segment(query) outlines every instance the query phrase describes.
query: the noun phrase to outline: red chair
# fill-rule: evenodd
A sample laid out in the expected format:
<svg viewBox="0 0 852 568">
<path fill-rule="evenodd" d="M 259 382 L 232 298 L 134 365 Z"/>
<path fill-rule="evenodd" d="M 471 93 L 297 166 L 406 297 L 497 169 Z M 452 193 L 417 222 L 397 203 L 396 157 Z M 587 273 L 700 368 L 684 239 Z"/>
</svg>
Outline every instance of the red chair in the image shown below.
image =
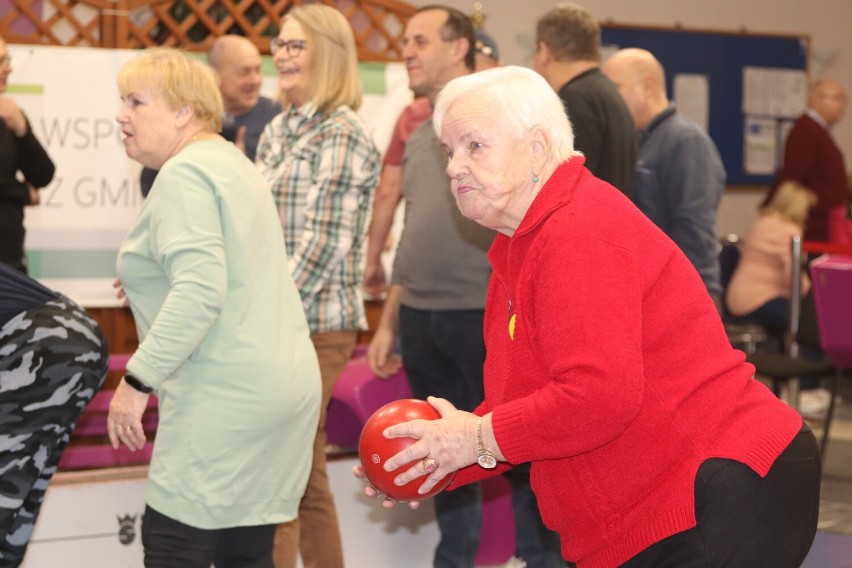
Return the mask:
<svg viewBox="0 0 852 568">
<path fill-rule="evenodd" d="M 150 463 L 153 450 L 154 442 L 147 442 L 141 450 L 133 451 L 122 445 L 119 449 L 114 449 L 108 444 L 70 446 L 66 447 L 58 466 L 59 471 L 73 471 L 125 466 L 146 465 Z"/>
<path fill-rule="evenodd" d="M 836 398 L 839 393 L 841 380 L 845 369 L 852 368 L 852 256 L 828 254 L 814 260 L 810 266 L 821 346 L 825 354 L 834 364 L 836 369 L 831 389 L 831 398 L 827 413 L 822 439 L 822 452 L 825 457 L 831 423 L 834 415 Z"/>
<path fill-rule="evenodd" d="M 122 373 L 126 370 L 126 366 L 132 354 L 124 353 L 119 354 L 109 354 L 108 369 L 111 372 L 117 371 Z"/>
<path fill-rule="evenodd" d="M 110 402 L 114 393 L 113 389 L 101 389 L 91 400 L 78 420 L 72 433 L 70 441 L 59 462 L 58 469 L 63 471 L 93 469 L 112 467 L 149 464 L 153 450 L 153 442 L 149 442 L 140 450 L 134 452 L 123 446 L 114 450 L 108 441 L 107 420 Z M 155 434 L 158 424 L 157 401 L 155 395 L 148 398 L 147 409 L 142 421 L 144 431 L 149 434 Z M 131 354 L 110 354 L 108 367 L 109 371 L 124 372 Z"/>
<path fill-rule="evenodd" d="M 107 428 L 108 407 L 115 390 L 103 389 L 94 396 L 78 420 L 72 433 L 71 439 L 62 456 L 58 465 L 60 471 L 94 469 L 133 465 L 149 465 L 153 449 L 153 442 L 149 442 L 140 450 L 134 452 L 123 446 L 118 449 L 113 449 L 109 442 Z M 149 434 L 155 434 L 158 424 L 157 401 L 155 397 L 151 396 L 142 422 L 144 431 Z"/>
<path fill-rule="evenodd" d="M 357 451 L 360 434 L 365 422 L 378 408 L 392 401 L 413 396 L 406 374 L 403 370 L 385 380 L 378 377 L 370 370 L 366 357 L 366 346 L 358 345 L 336 385 L 329 404 L 326 428 L 328 442 L 350 451 Z M 477 555 L 476 565 L 504 564 L 515 551 L 515 528 L 510 485 L 501 475 L 484 481 L 482 485 L 483 513 L 480 545 Z"/>
<path fill-rule="evenodd" d="M 78 420 L 72 435 L 82 438 L 86 437 L 107 436 L 107 418 L 110 402 L 114 393 L 113 389 L 101 389 L 91 400 Z M 149 396 L 146 412 L 142 421 L 144 431 L 150 433 L 156 432 L 158 420 L 156 396 Z"/>
<path fill-rule="evenodd" d="M 405 372 L 401 371 L 386 379 L 379 378 L 370 369 L 366 357 L 366 346 L 358 346 L 335 386 L 328 408 L 326 430 L 328 442 L 348 450 L 357 449 L 361 431 L 365 422 L 378 408 L 392 401 L 413 397 Z"/>
</svg>

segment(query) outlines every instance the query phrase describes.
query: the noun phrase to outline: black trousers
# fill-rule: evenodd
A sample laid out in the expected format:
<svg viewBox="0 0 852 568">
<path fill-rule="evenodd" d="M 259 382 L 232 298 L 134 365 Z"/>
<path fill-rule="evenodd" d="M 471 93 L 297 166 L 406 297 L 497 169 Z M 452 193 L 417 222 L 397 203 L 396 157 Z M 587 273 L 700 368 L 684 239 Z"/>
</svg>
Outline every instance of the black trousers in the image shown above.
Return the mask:
<svg viewBox="0 0 852 568">
<path fill-rule="evenodd" d="M 798 568 L 807 556 L 816 533 L 818 517 L 821 469 L 820 450 L 813 434 L 807 425 L 803 425 L 802 430 L 778 458 L 763 479 L 743 463 L 725 459 L 708 459 L 699 468 L 695 483 L 695 502 L 697 526 L 656 543 L 621 566 L 625 568 L 716 568 Z"/>
<path fill-rule="evenodd" d="M 146 568 L 210 568 L 211 564 L 218 568 L 274 568 L 272 549 L 276 524 L 209 530 L 195 528 L 168 517 L 146 506 L 142 526 L 142 541 L 144 549 L 144 561 Z"/>
</svg>

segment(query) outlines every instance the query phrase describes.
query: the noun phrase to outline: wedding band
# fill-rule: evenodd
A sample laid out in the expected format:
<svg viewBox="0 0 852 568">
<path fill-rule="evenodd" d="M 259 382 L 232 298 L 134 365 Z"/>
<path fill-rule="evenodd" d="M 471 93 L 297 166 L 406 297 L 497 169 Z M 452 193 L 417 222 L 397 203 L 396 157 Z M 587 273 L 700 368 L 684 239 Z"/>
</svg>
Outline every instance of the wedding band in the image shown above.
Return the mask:
<svg viewBox="0 0 852 568">
<path fill-rule="evenodd" d="M 425 473 L 431 473 L 435 471 L 438 467 L 437 461 L 434 458 L 428 457 L 422 460 L 423 470 L 424 468 Z"/>
<path fill-rule="evenodd" d="M 125 425 L 127 426 L 124 426 L 124 428 L 126 431 L 130 431 L 132 428 L 133 427 L 129 425 Z"/>
</svg>

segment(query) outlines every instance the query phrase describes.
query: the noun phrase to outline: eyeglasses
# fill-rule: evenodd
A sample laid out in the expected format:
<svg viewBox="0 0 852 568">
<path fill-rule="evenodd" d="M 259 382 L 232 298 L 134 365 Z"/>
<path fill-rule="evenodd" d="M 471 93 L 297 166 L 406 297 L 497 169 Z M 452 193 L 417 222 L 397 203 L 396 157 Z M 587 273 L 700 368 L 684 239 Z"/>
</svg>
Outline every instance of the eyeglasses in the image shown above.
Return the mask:
<svg viewBox="0 0 852 568">
<path fill-rule="evenodd" d="M 0 57 L 0 68 L 6 67 L 12 63 L 12 57 L 9 55 L 5 55 L 7 56 Z"/>
<path fill-rule="evenodd" d="M 286 49 L 287 55 L 294 58 L 296 57 L 305 49 L 307 41 L 303 39 L 297 39 L 285 40 L 277 37 L 270 40 L 270 49 L 273 56 L 277 54 L 282 48 Z"/>
</svg>

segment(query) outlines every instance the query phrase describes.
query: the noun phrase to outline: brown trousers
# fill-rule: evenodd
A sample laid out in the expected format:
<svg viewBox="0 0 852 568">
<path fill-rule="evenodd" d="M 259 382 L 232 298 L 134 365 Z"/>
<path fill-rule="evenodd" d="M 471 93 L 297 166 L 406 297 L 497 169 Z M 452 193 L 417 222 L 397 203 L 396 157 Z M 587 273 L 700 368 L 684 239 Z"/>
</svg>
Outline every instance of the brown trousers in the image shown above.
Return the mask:
<svg viewBox="0 0 852 568">
<path fill-rule="evenodd" d="M 303 568 L 344 568 L 343 552 L 337 515 L 327 473 L 325 449 L 326 443 L 325 427 L 327 415 L 327 408 L 335 385 L 353 352 L 357 336 L 357 331 L 335 331 L 315 334 L 311 336 L 318 358 L 322 380 L 322 404 L 318 431 L 314 442 L 313 463 L 306 490 L 301 502 L 297 520 L 278 525 L 275 536 L 273 553 L 276 568 L 295 568 L 297 555 L 301 553 Z"/>
</svg>

